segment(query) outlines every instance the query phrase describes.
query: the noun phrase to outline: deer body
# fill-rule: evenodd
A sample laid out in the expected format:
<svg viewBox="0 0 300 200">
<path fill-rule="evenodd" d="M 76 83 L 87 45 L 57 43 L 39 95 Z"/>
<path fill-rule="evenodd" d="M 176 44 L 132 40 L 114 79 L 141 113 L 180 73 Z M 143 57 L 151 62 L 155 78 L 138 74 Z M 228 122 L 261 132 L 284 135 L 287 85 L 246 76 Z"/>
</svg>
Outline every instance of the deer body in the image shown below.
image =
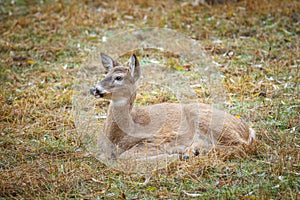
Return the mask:
<svg viewBox="0 0 300 200">
<path fill-rule="evenodd" d="M 190 153 L 199 154 L 199 152 L 207 152 L 221 145 L 226 146 L 245 144 L 249 144 L 255 137 L 255 131 L 249 127 L 246 123 L 223 111 L 212 108 L 210 105 L 200 103 L 188 104 L 165 103 L 139 107 L 133 107 L 136 94 L 136 82 L 140 76 L 140 69 L 138 61 L 135 55 L 131 55 L 129 68 L 121 65 L 105 54 L 101 54 L 103 66 L 109 71 L 105 78 L 94 86 L 89 92 L 96 97 L 111 98 L 111 103 L 109 107 L 106 123 L 104 127 L 104 133 L 106 137 L 111 144 L 111 152 L 108 154 L 110 158 L 121 157 L 125 158 L 134 156 L 140 158 L 152 156 L 181 154 Z"/>
</svg>

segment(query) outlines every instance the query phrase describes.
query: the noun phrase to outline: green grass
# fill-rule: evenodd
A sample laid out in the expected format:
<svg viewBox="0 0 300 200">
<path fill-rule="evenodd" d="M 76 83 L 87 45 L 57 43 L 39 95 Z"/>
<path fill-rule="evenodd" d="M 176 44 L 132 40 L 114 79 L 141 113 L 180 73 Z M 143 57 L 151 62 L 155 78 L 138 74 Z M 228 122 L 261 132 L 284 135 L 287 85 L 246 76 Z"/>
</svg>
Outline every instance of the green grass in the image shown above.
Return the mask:
<svg viewBox="0 0 300 200">
<path fill-rule="evenodd" d="M 149 1 L 139 0 L 130 2 L 118 1 L 102 1 L 90 3 L 67 1 L 17 1 L 13 4 L 9 1 L 0 1 L 0 158 L 0 199 L 7 199 L 128 199 L 184 199 L 193 198 L 187 194 L 200 195 L 194 198 L 213 199 L 300 199 L 300 151 L 300 95 L 299 38 L 300 4 L 297 0 L 252 1 L 244 0 L 237 3 L 209 6 L 192 6 L 192 1 Z M 125 173 L 102 163 L 86 152 L 84 142 L 77 134 L 72 109 L 72 96 L 75 92 L 73 87 L 81 67 L 89 63 L 89 57 L 94 50 L 100 47 L 102 38 L 106 31 L 138 29 L 148 27 L 164 27 L 166 26 L 197 40 L 203 44 L 207 53 L 219 64 L 223 77 L 222 83 L 226 92 L 225 110 L 248 121 L 257 130 L 258 142 L 246 152 L 216 156 L 209 155 L 187 161 L 178 161 L 165 168 L 153 173 L 148 184 L 142 184 L 147 177 L 138 173 Z M 185 62 L 173 55 L 150 51 L 149 57 L 140 57 L 143 64 L 151 63 L 152 58 L 158 60 L 165 66 L 193 81 L 197 78 L 192 69 L 188 72 L 184 67 Z M 176 97 L 167 90 L 161 90 L 155 85 L 145 83 L 140 86 L 137 105 L 177 101 Z M 204 86 L 194 89 L 199 100 L 208 96 Z M 232 59 L 225 54 L 230 51 L 234 52 Z M 148 88 L 156 92 L 142 90 Z M 215 43 L 218 39 L 223 43 Z"/>
</svg>

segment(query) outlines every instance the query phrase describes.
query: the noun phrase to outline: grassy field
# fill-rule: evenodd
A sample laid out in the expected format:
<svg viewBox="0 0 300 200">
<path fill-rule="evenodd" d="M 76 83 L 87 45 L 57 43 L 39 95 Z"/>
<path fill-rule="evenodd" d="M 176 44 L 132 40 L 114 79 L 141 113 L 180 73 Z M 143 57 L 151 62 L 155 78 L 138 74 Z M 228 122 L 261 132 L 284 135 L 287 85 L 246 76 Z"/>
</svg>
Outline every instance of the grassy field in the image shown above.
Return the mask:
<svg viewBox="0 0 300 200">
<path fill-rule="evenodd" d="M 300 2 L 296 0 L 243 0 L 239 2 L 220 5 L 195 5 L 195 1 L 164 1 L 143 0 L 123 1 L 41 1 L 18 0 L 14 1 L 0 1 L 0 82 L 0 198 L 5 199 L 156 199 L 186 199 L 191 198 L 216 199 L 300 199 L 300 48 Z M 187 161 L 179 161 L 166 168 L 153 173 L 148 183 L 143 185 L 146 177 L 137 173 L 127 173 L 108 167 L 86 152 L 85 147 L 76 132 L 72 108 L 73 85 L 76 78 L 76 74 L 87 61 L 89 54 L 102 45 L 102 40 L 106 31 L 119 30 L 127 31 L 147 27 L 167 27 L 203 43 L 208 54 L 212 56 L 223 74 L 223 84 L 226 91 L 226 110 L 248 121 L 257 131 L 258 142 L 244 154 L 214 157 L 209 155 Z M 157 92 L 157 98 L 150 97 L 151 104 L 173 99 L 166 94 Z M 140 96 L 138 100 L 143 101 L 149 97 Z"/>
</svg>

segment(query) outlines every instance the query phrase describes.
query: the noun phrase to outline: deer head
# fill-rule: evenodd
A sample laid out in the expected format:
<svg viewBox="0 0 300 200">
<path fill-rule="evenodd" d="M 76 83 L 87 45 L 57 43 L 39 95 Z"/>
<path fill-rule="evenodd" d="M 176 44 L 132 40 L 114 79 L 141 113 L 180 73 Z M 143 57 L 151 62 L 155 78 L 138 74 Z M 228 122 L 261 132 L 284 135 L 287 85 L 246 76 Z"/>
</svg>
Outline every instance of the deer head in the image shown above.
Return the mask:
<svg viewBox="0 0 300 200">
<path fill-rule="evenodd" d="M 97 98 L 102 98 L 111 99 L 115 103 L 128 103 L 128 100 L 132 99 L 133 95 L 135 99 L 136 89 L 136 83 L 140 76 L 140 68 L 138 60 L 134 53 L 130 58 L 129 67 L 121 65 L 118 61 L 114 61 L 110 56 L 101 53 L 101 58 L 103 66 L 108 72 L 103 80 L 99 82 L 93 87 L 90 89 L 90 93 Z"/>
</svg>

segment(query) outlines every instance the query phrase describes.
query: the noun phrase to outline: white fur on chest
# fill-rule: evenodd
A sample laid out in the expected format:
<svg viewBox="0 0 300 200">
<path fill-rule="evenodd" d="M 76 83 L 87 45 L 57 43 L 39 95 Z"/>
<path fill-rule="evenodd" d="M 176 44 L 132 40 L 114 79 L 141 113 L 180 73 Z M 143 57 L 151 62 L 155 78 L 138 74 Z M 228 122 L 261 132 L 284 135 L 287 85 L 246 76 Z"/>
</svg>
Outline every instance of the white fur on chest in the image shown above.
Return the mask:
<svg viewBox="0 0 300 200">
<path fill-rule="evenodd" d="M 120 107 L 121 106 L 125 106 L 128 102 L 129 101 L 125 98 L 120 98 L 122 99 L 114 100 L 112 102 L 113 106 L 117 106 Z"/>
</svg>

